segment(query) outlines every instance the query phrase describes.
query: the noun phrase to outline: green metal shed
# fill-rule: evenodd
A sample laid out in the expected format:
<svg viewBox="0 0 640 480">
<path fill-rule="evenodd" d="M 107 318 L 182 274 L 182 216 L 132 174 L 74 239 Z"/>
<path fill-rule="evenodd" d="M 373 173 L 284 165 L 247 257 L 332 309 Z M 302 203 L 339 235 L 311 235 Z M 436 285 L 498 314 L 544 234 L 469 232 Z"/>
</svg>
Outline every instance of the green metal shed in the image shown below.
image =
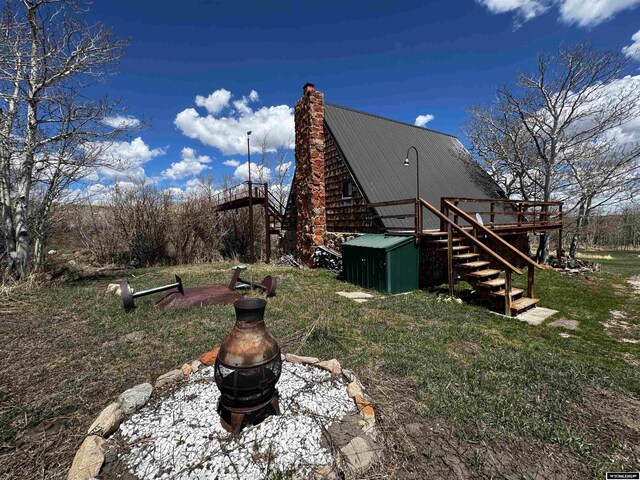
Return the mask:
<svg viewBox="0 0 640 480">
<path fill-rule="evenodd" d="M 391 293 L 401 293 L 415 290 L 419 288 L 419 249 L 415 246 L 413 237 L 389 236 L 382 234 L 367 234 L 345 242 L 342 246 L 343 274 L 347 281 L 363 287 Z"/>
</svg>

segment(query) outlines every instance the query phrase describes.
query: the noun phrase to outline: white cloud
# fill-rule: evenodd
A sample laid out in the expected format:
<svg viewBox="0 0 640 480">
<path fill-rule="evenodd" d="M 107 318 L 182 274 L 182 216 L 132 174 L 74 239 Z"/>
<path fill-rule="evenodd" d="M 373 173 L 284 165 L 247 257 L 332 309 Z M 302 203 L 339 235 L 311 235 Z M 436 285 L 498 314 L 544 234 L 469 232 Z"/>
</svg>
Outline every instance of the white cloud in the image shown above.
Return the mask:
<svg viewBox="0 0 640 480">
<path fill-rule="evenodd" d="M 218 89 L 206 97 L 198 95 L 195 99 L 196 106 L 204 107 L 210 114 L 214 115 L 218 113 L 228 106 L 231 96 L 231 92 L 225 89 Z"/>
<path fill-rule="evenodd" d="M 164 189 L 164 191 L 170 193 L 173 198 L 176 199 L 180 199 L 185 195 L 185 191 L 177 187 L 169 187 Z"/>
<path fill-rule="evenodd" d="M 549 0 L 475 0 L 489 9 L 491 13 L 497 14 L 511 12 L 516 14 L 526 21 L 531 19 L 547 11 L 552 2 Z"/>
<path fill-rule="evenodd" d="M 271 175 L 271 169 L 252 163 L 251 166 L 251 180 L 255 182 L 261 182 L 268 181 Z M 248 166 L 248 162 L 245 162 L 237 167 L 234 173 L 234 176 L 242 180 L 247 181 L 249 178 Z"/>
<path fill-rule="evenodd" d="M 555 5 L 559 8 L 559 19 L 565 23 L 578 25 L 582 27 L 597 25 L 612 18 L 619 12 L 632 8 L 640 4 L 640 0 L 475 0 L 480 4 L 488 8 L 490 12 L 495 14 L 514 13 L 514 23 L 517 28 L 521 21 L 527 21 L 545 13 Z"/>
<path fill-rule="evenodd" d="M 292 165 L 292 164 L 291 160 L 290 162 L 285 162 L 278 165 L 277 165 L 275 169 L 280 173 L 282 174 L 288 172 L 290 169 Z"/>
<path fill-rule="evenodd" d="M 640 75 L 635 76 L 627 76 L 612 81 L 604 86 L 599 93 L 598 98 L 593 100 L 593 103 L 585 105 L 588 110 L 602 114 L 610 111 L 613 105 L 617 105 L 621 99 L 632 98 L 640 88 Z M 637 105 L 635 111 L 631 113 L 628 121 L 611 129 L 606 133 L 606 137 L 615 139 L 618 145 L 631 145 L 640 142 L 640 105 Z M 592 128 L 598 119 L 587 119 L 579 125 L 574 126 L 578 131 Z"/>
<path fill-rule="evenodd" d="M 563 21 L 567 23 L 575 23 L 582 27 L 587 26 L 594 26 L 610 19 L 619 12 L 632 8 L 640 4 L 640 0 L 562 0 L 560 7 L 560 12 Z"/>
<path fill-rule="evenodd" d="M 182 149 L 180 161 L 172 163 L 170 167 L 162 172 L 162 176 L 165 178 L 175 180 L 198 175 L 210 167 L 205 164 L 211 163 L 211 158 L 205 155 L 197 156 L 195 150 L 191 148 L 186 147 Z"/>
<path fill-rule="evenodd" d="M 207 108 L 203 96 L 200 104 L 196 100 L 196 105 L 206 107 L 208 112 L 206 116 L 201 115 L 195 108 L 188 108 L 178 113 L 174 123 L 187 137 L 200 140 L 204 144 L 217 148 L 225 155 L 242 154 L 246 153 L 247 131 L 252 131 L 252 151 L 258 151 L 260 140 L 266 138 L 272 149 L 281 148 L 293 148 L 294 134 L 294 122 L 293 109 L 286 105 L 262 107 L 255 110 L 249 105 L 259 99 L 258 93 L 252 90 L 250 94 L 223 107 L 214 113 Z M 226 110 L 225 115 L 217 115 Z"/>
<path fill-rule="evenodd" d="M 123 129 L 136 127 L 140 125 L 140 120 L 134 117 L 129 116 L 115 115 L 116 116 L 106 117 L 101 121 L 105 124 L 113 128 L 118 128 Z"/>
<path fill-rule="evenodd" d="M 431 114 L 427 114 L 425 115 L 419 115 L 415 120 L 414 125 L 421 127 L 423 127 L 429 122 L 433 120 L 434 120 L 435 116 Z"/>
<path fill-rule="evenodd" d="M 112 182 L 127 181 L 141 181 L 147 178 L 144 170 L 143 165 L 154 158 L 165 154 L 165 149 L 159 148 L 150 148 L 139 136 L 130 142 L 123 141 L 119 141 L 108 144 L 100 144 L 96 143 L 92 144 L 93 147 L 104 149 L 101 154 L 103 163 L 111 165 L 113 167 L 101 167 L 98 172 L 100 176 Z"/>
<path fill-rule="evenodd" d="M 624 47 L 622 50 L 623 54 L 626 56 L 634 59 L 640 61 L 640 29 L 632 37 L 632 44 Z"/>
<path fill-rule="evenodd" d="M 223 162 L 224 165 L 231 167 L 237 167 L 242 163 L 237 160 L 231 159 Z"/>
<path fill-rule="evenodd" d="M 94 183 L 89 185 L 84 188 L 74 190 L 77 194 L 77 198 L 86 203 L 89 203 L 97 205 L 101 205 L 108 204 L 111 198 L 112 193 L 115 187 L 122 189 L 136 188 L 136 183 L 127 181 L 122 181 L 110 184 Z"/>
</svg>

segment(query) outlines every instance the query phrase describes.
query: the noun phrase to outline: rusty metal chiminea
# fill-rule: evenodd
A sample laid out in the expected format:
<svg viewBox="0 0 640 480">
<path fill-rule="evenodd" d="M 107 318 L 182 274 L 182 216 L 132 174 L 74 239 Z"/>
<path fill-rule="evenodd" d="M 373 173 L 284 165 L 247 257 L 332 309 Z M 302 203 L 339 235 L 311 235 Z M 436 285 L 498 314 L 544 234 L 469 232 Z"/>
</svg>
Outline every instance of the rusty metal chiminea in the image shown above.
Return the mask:
<svg viewBox="0 0 640 480">
<path fill-rule="evenodd" d="M 271 414 L 280 415 L 276 385 L 280 377 L 282 365 L 280 349 L 278 343 L 269 332 L 264 321 L 265 299 L 242 299 L 235 302 L 236 322 L 232 330 L 222 342 L 215 363 L 214 377 L 221 394 L 218 406 L 222 426 L 228 431 L 237 435 L 245 425 L 259 423 Z"/>
</svg>

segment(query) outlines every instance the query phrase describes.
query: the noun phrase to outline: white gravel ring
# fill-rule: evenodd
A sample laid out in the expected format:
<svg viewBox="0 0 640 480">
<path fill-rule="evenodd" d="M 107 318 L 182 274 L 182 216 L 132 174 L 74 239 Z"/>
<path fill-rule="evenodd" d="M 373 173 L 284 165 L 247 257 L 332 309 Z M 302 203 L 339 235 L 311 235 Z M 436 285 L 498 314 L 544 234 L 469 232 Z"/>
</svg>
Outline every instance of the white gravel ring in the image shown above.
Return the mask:
<svg viewBox="0 0 640 480">
<path fill-rule="evenodd" d="M 119 432 L 132 449 L 123 458 L 131 473 L 143 480 L 163 479 L 192 480 L 217 478 L 221 480 L 265 478 L 268 472 L 295 472 L 303 476 L 309 474 L 318 467 L 333 463 L 332 453 L 320 445 L 323 431 L 346 414 L 358 410 L 349 396 L 342 376 L 332 377 L 329 372 L 310 365 L 283 362 L 282 375 L 277 385 L 282 415 L 269 417 L 259 425 L 245 428 L 237 437 L 233 437 L 221 425 L 216 409 L 220 394 L 214 380 L 214 369 L 207 367 L 189 376 L 187 384 L 175 391 L 172 395 L 142 409 L 121 425 Z"/>
</svg>

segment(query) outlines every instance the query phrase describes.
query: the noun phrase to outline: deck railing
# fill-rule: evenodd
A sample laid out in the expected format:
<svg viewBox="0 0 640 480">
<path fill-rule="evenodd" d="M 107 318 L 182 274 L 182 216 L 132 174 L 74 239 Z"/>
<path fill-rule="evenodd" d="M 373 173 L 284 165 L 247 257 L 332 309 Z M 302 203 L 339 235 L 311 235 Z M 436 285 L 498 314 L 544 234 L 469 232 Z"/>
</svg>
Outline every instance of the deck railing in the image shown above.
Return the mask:
<svg viewBox="0 0 640 480">
<path fill-rule="evenodd" d="M 463 210 L 474 217 L 479 216 L 483 224 L 491 228 L 497 229 L 506 227 L 531 228 L 541 229 L 561 227 L 563 222 L 562 202 L 554 202 L 532 201 L 505 199 L 483 199 L 456 197 L 442 197 L 441 204 L 446 201 Z"/>
<path fill-rule="evenodd" d="M 248 182 L 242 182 L 236 185 L 227 188 L 216 194 L 216 203 L 218 205 L 236 200 L 247 198 L 249 195 L 249 188 L 251 184 L 252 198 L 265 198 L 265 191 L 269 191 L 266 183 L 255 183 L 246 181 Z"/>
<path fill-rule="evenodd" d="M 425 208 L 440 220 L 440 231 L 447 231 L 447 266 L 450 295 L 454 296 L 453 241 L 454 232 L 470 242 L 476 252 L 481 251 L 505 271 L 505 315 L 511 315 L 512 297 L 512 274 L 522 275 L 524 273 L 494 250 L 498 248 L 504 250 L 527 266 L 527 296 L 533 299 L 534 277 L 535 268 L 543 267 L 498 235 L 494 230 L 497 225 L 502 225 L 495 221 L 496 206 L 517 209 L 507 213 L 517 218 L 518 226 L 526 229 L 527 225 L 535 225 L 539 227 L 557 228 L 562 226 L 562 202 L 534 202 L 503 200 L 456 198 L 442 198 L 440 210 L 421 198 L 416 198 L 374 203 L 369 203 L 368 207 L 374 208 L 393 207 L 405 205 L 414 205 L 413 213 L 400 213 L 388 215 L 378 215 L 377 218 L 414 218 L 414 227 L 412 232 L 403 227 L 390 228 L 397 234 L 415 235 L 418 242 L 423 233 L 423 209 Z M 491 206 L 489 212 L 464 210 L 459 207 L 460 203 L 487 203 Z M 487 214 L 493 214 L 488 225 L 475 218 L 475 214 Z M 535 208 L 540 208 L 541 212 L 536 212 Z"/>
</svg>

